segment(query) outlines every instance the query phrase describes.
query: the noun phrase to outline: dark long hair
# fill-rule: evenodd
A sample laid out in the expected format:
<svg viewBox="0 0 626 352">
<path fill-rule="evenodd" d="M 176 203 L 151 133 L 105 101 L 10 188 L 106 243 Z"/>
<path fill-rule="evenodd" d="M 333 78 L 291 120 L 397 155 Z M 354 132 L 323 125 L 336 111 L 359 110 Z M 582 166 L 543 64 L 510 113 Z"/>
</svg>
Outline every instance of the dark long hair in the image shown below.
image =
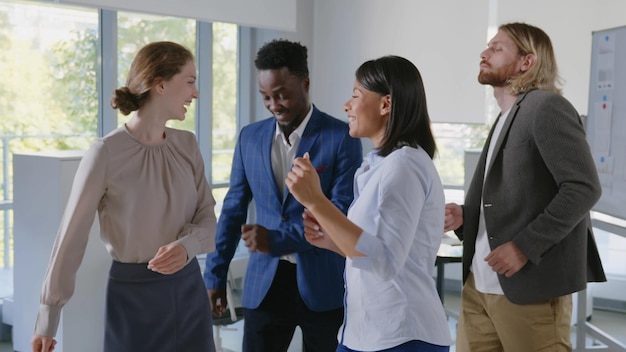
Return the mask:
<svg viewBox="0 0 626 352">
<path fill-rule="evenodd" d="M 424 149 L 432 159 L 436 152 L 436 144 L 431 130 L 430 119 L 428 113 L 424 88 L 421 76 L 417 68 L 407 59 L 397 56 L 386 56 L 363 63 L 356 71 L 356 79 L 365 89 L 379 94 L 383 96 L 389 94 L 391 98 L 391 108 L 385 131 L 384 140 L 378 152 L 380 156 L 387 156 L 394 150 L 403 146 L 420 147 Z"/>
</svg>

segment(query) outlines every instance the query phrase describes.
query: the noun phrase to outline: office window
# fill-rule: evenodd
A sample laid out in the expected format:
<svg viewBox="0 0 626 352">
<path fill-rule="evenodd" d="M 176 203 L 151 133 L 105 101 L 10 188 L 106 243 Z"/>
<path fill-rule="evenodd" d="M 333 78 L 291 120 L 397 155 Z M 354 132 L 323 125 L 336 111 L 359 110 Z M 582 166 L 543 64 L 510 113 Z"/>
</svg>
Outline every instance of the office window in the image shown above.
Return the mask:
<svg viewBox="0 0 626 352">
<path fill-rule="evenodd" d="M 490 125 L 461 124 L 438 123 L 433 123 L 432 126 L 434 136 L 437 144 L 438 152 L 435 157 L 434 161 L 441 178 L 444 185 L 458 188 L 462 188 L 464 184 L 464 151 L 468 149 L 478 148 L 482 148 L 487 137 Z"/>
<path fill-rule="evenodd" d="M 231 165 L 237 132 L 237 104 L 238 60 L 238 30 L 236 25 L 223 23 L 213 23 L 213 30 L 213 112 L 211 117 L 212 123 L 212 155 L 213 159 L 212 178 L 214 184 L 224 184 L 229 181 Z M 226 190 L 215 191 L 216 196 L 220 193 L 222 200 Z"/>
<path fill-rule="evenodd" d="M 47 151 L 73 149 L 85 149 L 97 133 L 96 49 L 98 14 L 95 9 L 83 9 L 59 5 L 11 1 L 0 1 L 0 83 L 0 202 L 0 268 L 12 267 L 13 228 L 12 203 L 12 154 L 18 152 Z"/>
<path fill-rule="evenodd" d="M 11 268 L 13 264 L 12 155 L 17 152 L 46 151 L 70 149 L 85 150 L 98 134 L 98 98 L 108 105 L 112 91 L 100 92 L 97 77 L 100 61 L 98 48 L 99 36 L 99 13 L 97 9 L 27 1 L 0 0 L 0 107 L 0 268 Z M 230 168 L 237 130 L 238 52 L 238 25 L 216 22 L 212 26 L 212 38 L 201 38 L 211 44 L 212 57 L 203 57 L 203 62 L 197 62 L 197 67 L 207 67 L 214 72 L 207 74 L 212 97 L 211 112 L 197 119 L 211 121 L 211 133 L 202 135 L 205 160 L 212 171 L 207 177 L 212 184 L 217 202 L 216 213 L 220 212 L 222 201 L 228 186 Z M 108 21 L 104 21 L 105 33 L 117 33 L 117 45 L 118 53 L 102 52 L 104 58 L 117 54 L 117 86 L 124 85 L 130 64 L 138 49 L 146 43 L 159 40 L 171 40 L 186 46 L 196 55 L 197 29 L 198 24 L 196 20 L 122 12 L 115 13 L 117 28 L 110 28 Z M 185 122 L 171 121 L 172 127 L 194 131 L 197 125 L 195 102 L 188 110 Z M 117 127 L 129 119 L 122 116 L 112 123 Z"/>
<path fill-rule="evenodd" d="M 96 133 L 97 119 L 96 65 L 97 11 L 49 5 L 39 5 L 10 1 L 0 1 L 0 94 L 0 131 L 9 144 L 11 152 L 84 148 Z"/>
</svg>

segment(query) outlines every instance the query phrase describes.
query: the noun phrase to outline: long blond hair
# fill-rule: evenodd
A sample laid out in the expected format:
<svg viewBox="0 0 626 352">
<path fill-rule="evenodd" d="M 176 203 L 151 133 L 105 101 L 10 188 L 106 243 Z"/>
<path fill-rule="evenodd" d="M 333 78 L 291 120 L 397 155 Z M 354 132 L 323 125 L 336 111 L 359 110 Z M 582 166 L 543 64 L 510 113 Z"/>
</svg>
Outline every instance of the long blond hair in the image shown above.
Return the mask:
<svg viewBox="0 0 626 352">
<path fill-rule="evenodd" d="M 510 83 L 510 87 L 513 94 L 520 94 L 535 89 L 540 89 L 554 92 L 561 95 L 561 90 L 558 86 L 562 85 L 562 81 L 559 75 L 553 48 L 550 38 L 543 30 L 534 26 L 523 23 L 516 22 L 501 25 L 499 29 L 507 34 L 516 45 L 520 56 L 531 54 L 536 55 L 536 62 L 526 71 L 511 78 Z"/>
</svg>

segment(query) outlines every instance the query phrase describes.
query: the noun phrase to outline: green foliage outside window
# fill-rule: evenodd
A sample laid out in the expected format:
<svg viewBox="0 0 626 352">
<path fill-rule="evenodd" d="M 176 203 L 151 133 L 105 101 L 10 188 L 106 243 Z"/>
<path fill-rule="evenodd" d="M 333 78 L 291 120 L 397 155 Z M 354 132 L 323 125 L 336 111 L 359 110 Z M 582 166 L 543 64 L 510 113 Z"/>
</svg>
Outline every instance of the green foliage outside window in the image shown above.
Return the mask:
<svg viewBox="0 0 626 352">
<path fill-rule="evenodd" d="M 212 94 L 213 98 L 212 117 L 211 115 L 213 130 L 212 137 L 213 159 L 213 170 L 212 181 L 217 182 L 224 182 L 230 179 L 230 169 L 236 140 L 237 130 L 236 107 L 237 109 L 238 52 L 237 25 L 216 22 L 213 26 L 213 87 Z"/>
<path fill-rule="evenodd" d="M 51 91 L 52 97 L 55 101 L 63 102 L 65 118 L 63 122 L 65 131 L 89 137 L 73 141 L 65 139 L 58 140 L 58 149 L 64 150 L 75 149 L 86 149 L 96 134 L 97 128 L 98 109 L 96 72 L 97 68 L 97 55 L 96 51 L 97 39 L 97 33 L 95 28 L 87 28 L 82 31 L 73 31 L 73 39 L 58 42 L 52 46 L 51 50 L 47 55 L 50 63 L 51 75 L 54 80 L 54 87 Z"/>
</svg>

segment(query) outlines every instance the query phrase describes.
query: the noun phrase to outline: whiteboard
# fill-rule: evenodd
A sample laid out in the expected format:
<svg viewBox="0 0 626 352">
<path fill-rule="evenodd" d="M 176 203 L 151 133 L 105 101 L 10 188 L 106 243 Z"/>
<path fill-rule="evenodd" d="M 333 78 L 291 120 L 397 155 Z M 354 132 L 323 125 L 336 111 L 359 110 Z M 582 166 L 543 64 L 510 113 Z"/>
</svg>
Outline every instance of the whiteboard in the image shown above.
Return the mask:
<svg viewBox="0 0 626 352">
<path fill-rule="evenodd" d="M 592 32 L 592 49 L 589 96 L 588 115 L 586 123 L 587 137 L 598 172 L 602 188 L 602 195 L 593 210 L 626 220 L 626 26 Z"/>
</svg>

